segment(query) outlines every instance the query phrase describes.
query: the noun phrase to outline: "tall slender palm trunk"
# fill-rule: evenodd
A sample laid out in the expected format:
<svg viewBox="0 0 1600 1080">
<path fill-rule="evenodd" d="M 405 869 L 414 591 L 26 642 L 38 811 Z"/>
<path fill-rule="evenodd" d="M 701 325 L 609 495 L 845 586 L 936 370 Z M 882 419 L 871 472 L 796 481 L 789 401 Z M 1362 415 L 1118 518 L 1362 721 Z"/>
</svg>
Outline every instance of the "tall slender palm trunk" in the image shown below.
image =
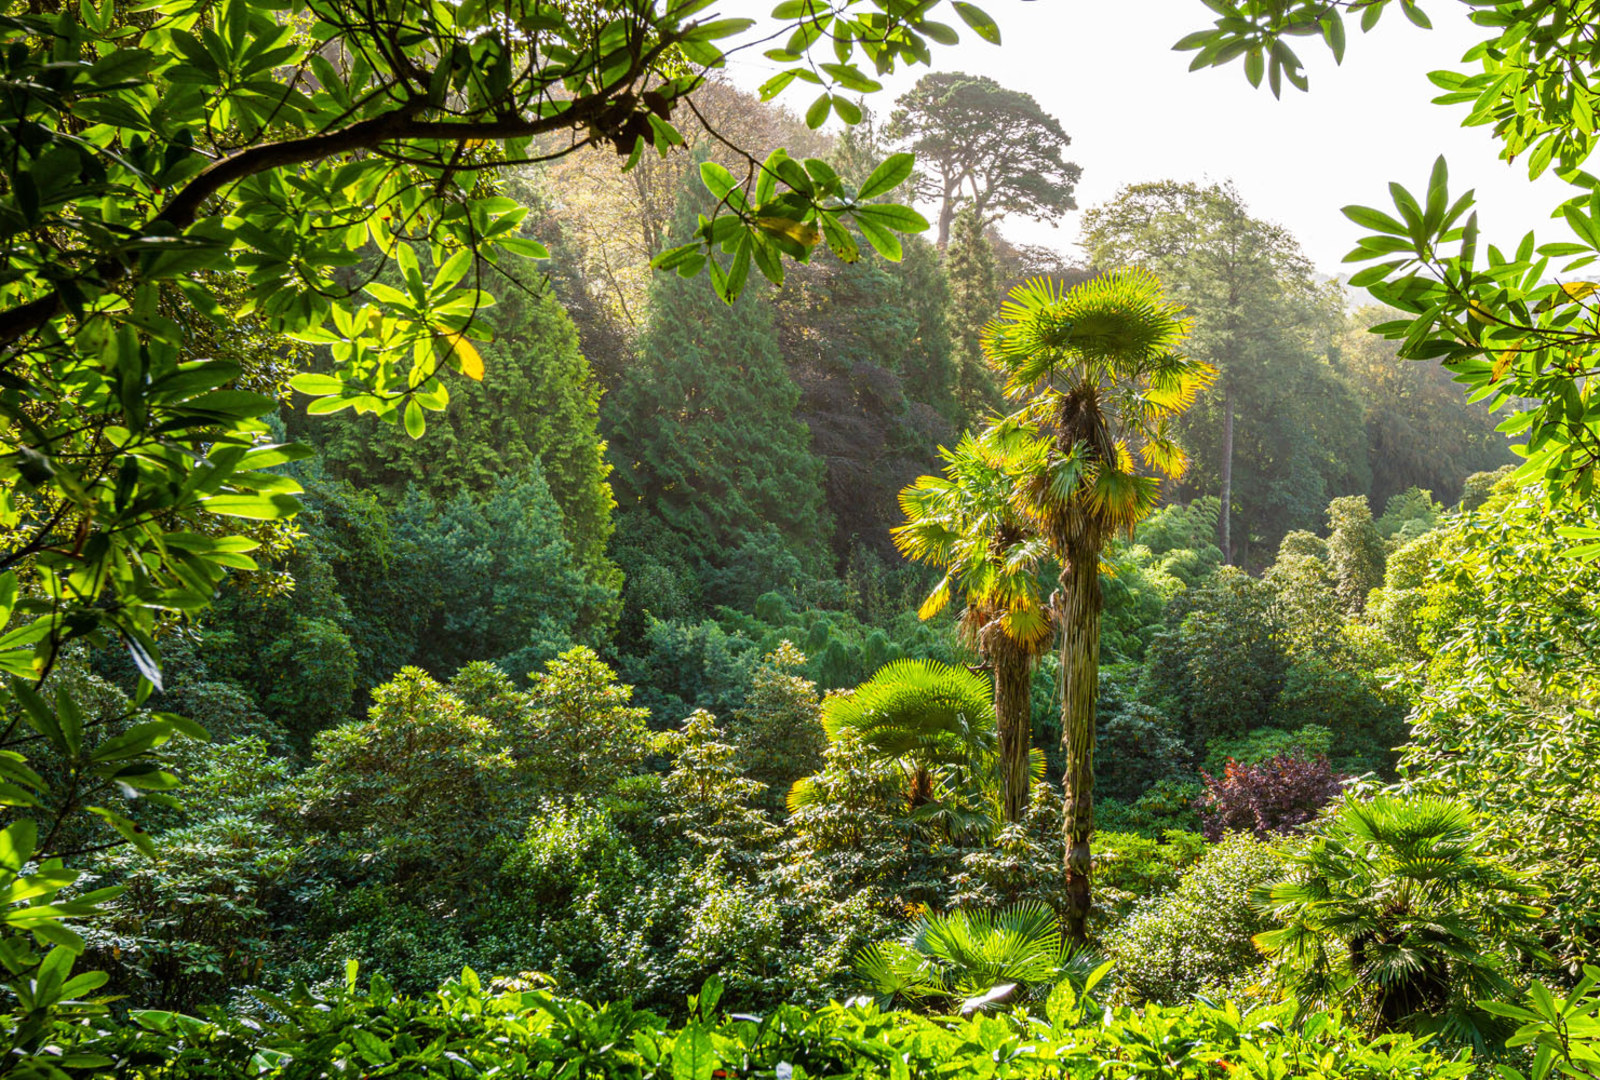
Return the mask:
<svg viewBox="0 0 1600 1080">
<path fill-rule="evenodd" d="M 1064 835 L 1066 850 L 1067 930 L 1071 940 L 1079 945 L 1087 941 L 1087 923 L 1091 902 L 1091 838 L 1094 828 L 1093 796 L 1099 649 L 1103 601 L 1099 578 L 1099 552 L 1097 547 L 1072 552 L 1060 574 L 1060 638 L 1062 747 L 1064 756 L 1063 797 Z"/>
<path fill-rule="evenodd" d="M 1224 419 L 1221 458 L 1221 488 L 1219 521 L 1220 543 L 1224 562 L 1229 565 L 1234 564 L 1231 528 L 1233 450 L 1234 438 L 1234 406 L 1231 385 L 1224 382 Z"/>
<path fill-rule="evenodd" d="M 988 650 L 993 674 L 994 700 L 999 739 L 999 751 L 1004 819 L 1008 824 L 1020 821 L 1027 808 L 1031 776 L 1030 762 L 1031 744 L 1031 684 L 1032 658 L 1028 647 L 997 632 Z"/>
</svg>

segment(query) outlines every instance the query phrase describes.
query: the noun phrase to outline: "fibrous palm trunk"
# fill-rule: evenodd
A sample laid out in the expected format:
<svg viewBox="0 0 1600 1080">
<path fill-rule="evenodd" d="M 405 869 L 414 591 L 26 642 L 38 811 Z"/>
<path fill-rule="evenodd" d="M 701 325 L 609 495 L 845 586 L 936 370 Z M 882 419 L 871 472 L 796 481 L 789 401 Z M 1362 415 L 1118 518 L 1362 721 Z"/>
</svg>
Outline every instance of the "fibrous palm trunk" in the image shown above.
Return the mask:
<svg viewBox="0 0 1600 1080">
<path fill-rule="evenodd" d="M 988 650 L 994 678 L 994 700 L 1000 747 L 999 751 L 1004 818 L 1008 824 L 1021 820 L 1029 801 L 1031 737 L 1031 678 L 1032 658 L 1026 646 L 996 631 Z"/>
<path fill-rule="evenodd" d="M 1231 528 L 1233 447 L 1234 439 L 1234 407 L 1231 386 L 1224 384 L 1224 416 L 1221 458 L 1221 486 L 1219 523 L 1220 539 L 1224 563 L 1234 565 Z"/>
<path fill-rule="evenodd" d="M 1087 940 L 1087 923 L 1091 901 L 1091 838 L 1094 827 L 1093 799 L 1098 667 L 1102 605 L 1098 546 L 1084 546 L 1069 555 L 1060 575 L 1060 645 L 1062 745 L 1064 760 L 1063 795 L 1064 836 L 1066 849 L 1067 930 L 1072 940 L 1080 945 Z"/>
</svg>

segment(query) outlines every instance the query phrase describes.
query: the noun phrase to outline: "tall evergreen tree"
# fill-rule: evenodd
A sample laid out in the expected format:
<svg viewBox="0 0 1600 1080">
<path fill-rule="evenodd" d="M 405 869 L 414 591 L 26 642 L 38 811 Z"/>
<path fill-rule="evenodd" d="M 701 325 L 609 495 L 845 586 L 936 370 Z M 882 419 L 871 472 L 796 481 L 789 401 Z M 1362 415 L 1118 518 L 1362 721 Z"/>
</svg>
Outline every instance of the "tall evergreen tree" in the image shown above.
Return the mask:
<svg viewBox="0 0 1600 1080">
<path fill-rule="evenodd" d="M 778 345 L 772 306 L 762 287 L 753 284 L 736 304 L 724 305 L 704 283 L 661 274 L 651 285 L 649 322 L 634 362 L 602 413 L 617 469 L 616 486 L 623 509 L 647 511 L 687 539 L 695 558 L 714 567 L 766 524 L 774 526 L 792 551 L 810 565 L 821 563 L 831 529 L 823 503 L 823 463 L 812 453 L 810 431 L 795 415 L 801 394 L 786 369 Z M 692 232 L 703 195 L 687 188 L 679 203 L 671 235 L 685 238 Z"/>
<path fill-rule="evenodd" d="M 813 450 L 826 467 L 825 496 L 835 527 L 835 555 L 844 560 L 851 550 L 864 545 L 890 557 L 887 529 L 895 520 L 895 491 L 935 462 L 938 443 L 952 440 L 958 411 L 953 393 L 946 322 L 946 288 L 935 250 L 924 241 L 907 242 L 901 263 L 884 265 L 863 260 L 848 265 L 826 254 L 790 275 L 777 298 L 775 317 L 784 362 L 801 392 L 799 415 L 811 431 Z"/>
<path fill-rule="evenodd" d="M 949 324 L 956 397 L 964 421 L 969 424 L 1000 401 L 999 389 L 991 368 L 984 359 L 981 344 L 983 328 L 999 311 L 1001 296 L 994 252 L 984 233 L 981 217 L 970 207 L 956 214 L 950 242 L 945 252 L 945 269 L 950 291 Z"/>
<path fill-rule="evenodd" d="M 790 274 L 776 297 L 776 321 L 783 358 L 801 392 L 800 417 L 811 430 L 813 450 L 826 464 L 826 502 L 835 526 L 835 554 L 842 562 L 864 548 L 893 559 L 887 531 L 897 518 L 894 495 L 905 483 L 935 465 L 937 445 L 953 441 L 960 412 L 955 399 L 947 321 L 948 289 L 937 249 L 919 237 L 906 240 L 901 261 L 894 263 L 864 258 L 848 264 L 823 251 Z M 885 152 L 874 125 L 866 122 L 842 136 L 829 160 L 851 183 L 863 184 Z"/>
<path fill-rule="evenodd" d="M 526 472 L 500 479 L 486 495 L 476 497 L 463 490 L 447 501 L 436 501 L 414 487 L 393 519 L 393 552 L 387 571 L 407 583 L 415 609 L 409 613 L 417 630 L 410 663 L 446 678 L 473 660 L 492 660 L 513 677 L 523 677 L 592 633 L 596 611 L 606 606 L 614 595 L 584 579 L 559 525 L 560 514 L 536 463 Z"/>
<path fill-rule="evenodd" d="M 608 478 L 611 471 L 598 430 L 600 389 L 579 346 L 576 328 L 533 262 L 512 256 L 502 260 L 504 270 L 527 286 L 502 288 L 500 303 L 482 314 L 495 340 L 481 347 L 484 379 L 455 378 L 450 381 L 451 407 L 430 420 L 426 440 L 411 440 L 400 427 L 347 411 L 309 421 L 306 433 L 320 443 L 328 474 L 399 497 L 412 485 L 443 501 L 462 491 L 488 494 L 503 477 L 520 475 L 536 465 L 559 507 L 567 541 L 589 581 L 613 591 L 620 587 L 620 573 L 606 557 L 615 504 Z"/>
</svg>

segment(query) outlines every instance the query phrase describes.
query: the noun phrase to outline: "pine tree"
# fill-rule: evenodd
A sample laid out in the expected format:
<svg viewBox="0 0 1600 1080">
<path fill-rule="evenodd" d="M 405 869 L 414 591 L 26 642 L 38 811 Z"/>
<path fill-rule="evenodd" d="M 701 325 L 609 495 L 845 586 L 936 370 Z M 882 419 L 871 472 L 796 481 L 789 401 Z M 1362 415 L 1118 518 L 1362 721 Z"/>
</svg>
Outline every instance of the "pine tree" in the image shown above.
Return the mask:
<svg viewBox="0 0 1600 1080">
<path fill-rule="evenodd" d="M 945 269 L 949 284 L 949 332 L 957 402 L 966 420 L 971 423 L 1000 400 L 997 383 L 982 354 L 981 337 L 984 326 L 998 314 L 1001 298 L 993 249 L 983 234 L 981 219 L 969 209 L 956 215 L 951 239 L 945 254 Z"/>
<path fill-rule="evenodd" d="M 429 419 L 427 438 L 413 441 L 397 426 L 347 412 L 310 421 L 307 433 L 320 443 L 328 473 L 364 488 L 376 487 L 397 498 L 414 484 L 435 499 L 445 500 L 462 491 L 489 493 L 502 477 L 519 475 L 537 464 L 560 510 L 565 535 L 590 582 L 616 591 L 620 586 L 620 572 L 606 557 L 615 504 L 608 478 L 611 471 L 598 430 L 600 389 L 579 346 L 576 328 L 547 285 L 499 289 L 500 303 L 481 314 L 494 340 L 479 347 L 484 363 L 484 380 L 450 379 L 451 408 Z M 520 282 L 540 282 L 542 272 L 529 260 L 504 268 Z"/>
<path fill-rule="evenodd" d="M 790 548 L 808 566 L 820 565 L 831 529 L 823 504 L 823 463 L 812 453 L 810 431 L 795 415 L 801 397 L 780 356 L 769 295 L 753 282 L 735 305 L 724 305 L 705 282 L 660 274 L 651 285 L 649 323 L 636 359 L 603 412 L 623 508 L 647 510 L 689 541 L 695 558 L 714 567 L 766 523 L 774 525 Z M 671 235 L 684 237 L 692 230 L 698 202 L 692 192 L 684 193 Z"/>
</svg>

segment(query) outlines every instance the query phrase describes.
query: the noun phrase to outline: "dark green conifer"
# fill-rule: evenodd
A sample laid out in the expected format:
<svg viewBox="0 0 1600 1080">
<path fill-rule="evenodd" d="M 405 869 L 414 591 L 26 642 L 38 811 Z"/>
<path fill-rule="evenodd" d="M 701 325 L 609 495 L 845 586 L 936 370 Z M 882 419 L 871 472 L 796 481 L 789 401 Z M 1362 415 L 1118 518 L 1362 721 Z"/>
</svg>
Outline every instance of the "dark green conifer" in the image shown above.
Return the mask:
<svg viewBox="0 0 1600 1080">
<path fill-rule="evenodd" d="M 347 412 L 312 420 L 308 433 L 320 443 L 328 473 L 364 488 L 378 487 L 397 499 L 411 485 L 442 501 L 464 491 L 486 495 L 502 477 L 521 475 L 537 465 L 560 509 L 564 532 L 587 579 L 613 591 L 620 587 L 620 572 L 606 557 L 615 504 L 608 479 L 611 470 L 598 429 L 600 389 L 579 346 L 577 331 L 533 261 L 519 260 L 505 269 L 524 286 L 519 288 L 497 277 L 498 305 L 481 313 L 495 339 L 478 347 L 485 365 L 482 382 L 455 376 L 449 382 L 451 407 L 430 418 L 426 439 L 412 440 L 399 427 Z"/>
<path fill-rule="evenodd" d="M 717 567 L 766 522 L 776 527 L 786 544 L 808 567 L 820 564 L 831 529 L 823 504 L 823 465 L 812 452 L 810 429 L 795 416 L 801 397 L 783 362 L 776 338 L 770 295 L 763 284 L 754 281 L 734 305 L 723 305 L 704 280 L 661 275 L 652 282 L 649 324 L 634 362 L 604 409 L 619 500 L 625 511 L 649 512 L 688 540 L 695 558 Z M 680 202 L 671 235 L 685 237 L 692 229 L 698 201 L 687 192 Z"/>
<path fill-rule="evenodd" d="M 951 365 L 954 371 L 956 399 L 969 425 L 1000 400 L 998 385 L 982 354 L 981 343 L 982 330 L 998 313 L 1001 301 L 1000 287 L 993 250 L 983 231 L 981 220 L 970 208 L 957 214 L 945 256 L 945 269 L 949 284 L 949 334 L 951 342 Z"/>
</svg>

